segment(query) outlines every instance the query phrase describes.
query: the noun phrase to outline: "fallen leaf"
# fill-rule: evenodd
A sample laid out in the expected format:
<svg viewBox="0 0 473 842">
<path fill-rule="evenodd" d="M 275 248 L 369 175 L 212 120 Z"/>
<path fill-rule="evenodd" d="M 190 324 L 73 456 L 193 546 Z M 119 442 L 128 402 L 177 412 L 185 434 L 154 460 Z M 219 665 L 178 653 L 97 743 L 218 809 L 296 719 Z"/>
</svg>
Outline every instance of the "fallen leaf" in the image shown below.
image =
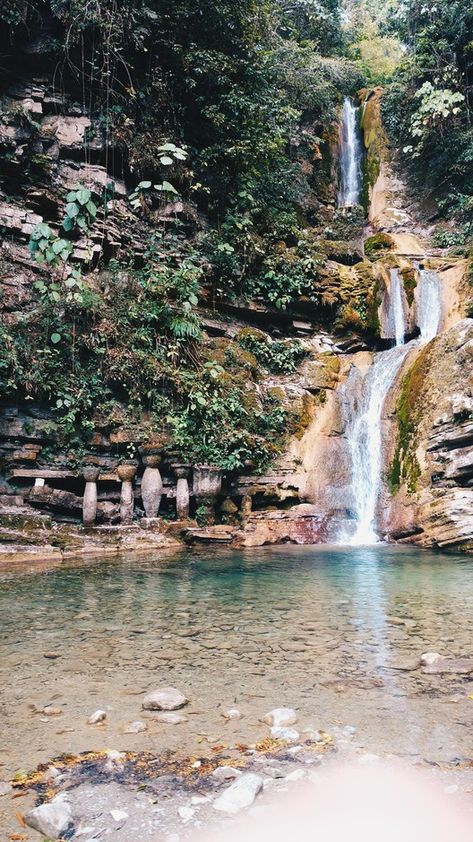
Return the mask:
<svg viewBox="0 0 473 842">
<path fill-rule="evenodd" d="M 26 822 L 22 813 L 18 812 L 16 812 L 15 815 L 19 824 L 23 827 L 27 827 Z"/>
</svg>

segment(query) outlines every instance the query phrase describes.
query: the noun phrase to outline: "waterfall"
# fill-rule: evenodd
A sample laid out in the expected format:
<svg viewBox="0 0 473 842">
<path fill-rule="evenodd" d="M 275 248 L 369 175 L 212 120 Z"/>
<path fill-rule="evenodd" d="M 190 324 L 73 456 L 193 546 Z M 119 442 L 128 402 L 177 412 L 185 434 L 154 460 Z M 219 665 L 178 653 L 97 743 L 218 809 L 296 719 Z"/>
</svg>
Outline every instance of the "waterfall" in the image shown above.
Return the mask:
<svg viewBox="0 0 473 842">
<path fill-rule="evenodd" d="M 420 275 L 419 288 L 418 313 L 418 324 L 422 342 L 428 342 L 437 335 L 439 328 L 442 314 L 441 285 L 440 279 L 437 273 L 432 271 L 421 269 L 419 264 L 415 263 Z"/>
<path fill-rule="evenodd" d="M 359 109 L 355 105 L 352 99 L 348 97 L 344 99 L 340 131 L 340 186 L 338 194 L 338 207 L 345 207 L 358 204 L 360 200 L 361 188 L 361 171 L 362 147 L 359 126 Z"/>
<path fill-rule="evenodd" d="M 441 296 L 440 281 L 436 273 L 419 269 L 418 321 L 421 333 L 420 338 L 405 345 L 404 338 L 406 331 L 401 278 L 398 270 L 394 268 L 391 272 L 391 286 L 388 307 L 388 323 L 395 347 L 376 354 L 374 361 L 362 379 L 360 390 L 360 371 L 354 366 L 340 392 L 340 396 L 351 462 L 351 476 L 352 508 L 355 515 L 356 527 L 354 535 L 340 535 L 340 541 L 354 545 L 373 544 L 379 541 L 376 529 L 376 514 L 382 486 L 383 459 L 382 414 L 386 398 L 396 378 L 398 372 L 408 352 L 417 345 L 426 343 L 437 334 L 441 316 Z"/>
<path fill-rule="evenodd" d="M 404 309 L 402 295 L 402 281 L 398 269 L 390 269 L 390 290 L 389 313 L 389 325 L 392 331 L 392 336 L 394 337 L 396 346 L 404 345 L 405 326 Z"/>
</svg>

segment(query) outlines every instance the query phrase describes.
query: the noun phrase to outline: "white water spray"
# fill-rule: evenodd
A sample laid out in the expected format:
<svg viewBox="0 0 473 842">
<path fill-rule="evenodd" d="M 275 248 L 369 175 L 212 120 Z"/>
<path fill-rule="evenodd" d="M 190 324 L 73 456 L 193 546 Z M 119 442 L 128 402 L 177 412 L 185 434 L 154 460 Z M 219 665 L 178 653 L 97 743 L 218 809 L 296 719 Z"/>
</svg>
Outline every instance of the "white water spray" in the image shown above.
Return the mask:
<svg viewBox="0 0 473 842">
<path fill-rule="evenodd" d="M 346 97 L 343 104 L 340 132 L 340 188 L 338 194 L 338 207 L 345 207 L 358 204 L 360 200 L 361 190 L 361 171 L 362 149 L 359 125 L 359 108 L 356 107 L 351 99 Z"/>
<path fill-rule="evenodd" d="M 356 523 L 355 533 L 350 536 L 341 536 L 341 541 L 355 545 L 370 545 L 378 542 L 376 514 L 382 486 L 383 452 L 382 427 L 382 414 L 386 398 L 396 378 L 398 372 L 408 352 L 417 344 L 423 344 L 437 335 L 441 314 L 440 280 L 435 273 L 420 270 L 419 289 L 418 320 L 421 333 L 420 339 L 404 345 L 406 329 L 402 282 L 398 270 L 392 270 L 390 295 L 388 309 L 388 323 L 395 347 L 377 354 L 362 383 L 361 394 L 357 399 L 357 384 L 359 380 L 359 371 L 355 366 L 340 393 L 346 424 L 346 431 L 351 459 L 353 507 Z"/>
</svg>

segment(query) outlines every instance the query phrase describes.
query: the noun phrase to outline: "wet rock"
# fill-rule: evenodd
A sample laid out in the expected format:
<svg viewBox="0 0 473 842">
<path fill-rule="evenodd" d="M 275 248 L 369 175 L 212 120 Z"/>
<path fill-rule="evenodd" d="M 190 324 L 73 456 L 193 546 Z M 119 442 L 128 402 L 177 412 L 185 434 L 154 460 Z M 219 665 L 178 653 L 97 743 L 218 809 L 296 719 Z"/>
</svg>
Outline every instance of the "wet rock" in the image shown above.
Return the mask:
<svg viewBox="0 0 473 842">
<path fill-rule="evenodd" d="M 299 738 L 299 732 L 294 729 L 290 728 L 281 727 L 273 726 L 270 732 L 272 738 L 278 740 L 284 740 L 288 742 L 296 742 Z"/>
<path fill-rule="evenodd" d="M 256 797 L 263 788 L 263 780 L 259 775 L 250 772 L 242 774 L 227 790 L 214 801 L 213 806 L 215 810 L 229 814 L 236 814 L 253 803 Z"/>
<path fill-rule="evenodd" d="M 223 713 L 223 717 L 228 720 L 238 720 L 242 718 L 242 715 L 240 711 L 236 708 L 233 708 L 229 709 Z"/>
<path fill-rule="evenodd" d="M 154 710 L 171 711 L 179 709 L 186 705 L 189 701 L 184 694 L 175 688 L 171 687 L 165 687 L 148 693 L 143 699 L 142 706 L 143 710 Z"/>
<path fill-rule="evenodd" d="M 70 807 L 61 797 L 57 797 L 50 802 L 39 806 L 33 809 L 25 815 L 25 821 L 27 825 L 50 839 L 56 839 L 62 837 L 72 823 L 72 815 Z"/>
<path fill-rule="evenodd" d="M 137 720 L 132 722 L 125 728 L 124 733 L 129 734 L 135 734 L 140 733 L 146 731 L 148 727 L 146 723 L 141 720 Z"/>
<path fill-rule="evenodd" d="M 443 660 L 443 656 L 438 653 L 429 652 L 421 655 L 420 662 L 422 666 L 429 666 L 433 664 L 439 660 Z"/>
<path fill-rule="evenodd" d="M 212 776 L 215 780 L 219 782 L 223 782 L 234 779 L 238 777 L 242 774 L 240 770 L 230 766 L 219 766 L 212 772 Z"/>
<path fill-rule="evenodd" d="M 264 722 L 271 726 L 283 727 L 292 725 L 296 723 L 298 719 L 296 712 L 290 708 L 277 708 L 267 713 L 263 718 Z"/>
<path fill-rule="evenodd" d="M 107 716 L 106 711 L 99 709 L 92 714 L 88 719 L 87 724 L 93 725 L 101 723 L 105 721 Z"/>
<path fill-rule="evenodd" d="M 425 674 L 451 674 L 468 675 L 473 673 L 473 658 L 464 658 L 452 659 L 442 658 L 422 668 L 422 672 Z"/>
<path fill-rule="evenodd" d="M 175 725 L 183 723 L 188 721 L 187 717 L 183 715 L 171 712 L 164 712 L 157 715 L 156 718 L 157 721 L 167 724 Z"/>
</svg>

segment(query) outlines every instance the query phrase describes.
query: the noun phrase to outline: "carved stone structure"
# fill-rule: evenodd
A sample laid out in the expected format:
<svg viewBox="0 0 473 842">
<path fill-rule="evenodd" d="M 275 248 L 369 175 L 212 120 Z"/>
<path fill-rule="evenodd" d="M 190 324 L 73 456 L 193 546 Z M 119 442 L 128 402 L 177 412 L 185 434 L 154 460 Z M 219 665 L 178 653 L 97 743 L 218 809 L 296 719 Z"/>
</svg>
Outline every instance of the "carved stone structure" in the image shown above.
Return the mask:
<svg viewBox="0 0 473 842">
<path fill-rule="evenodd" d="M 153 518 L 157 517 L 161 503 L 163 484 L 160 471 L 158 467 L 161 461 L 161 456 L 153 454 L 143 455 L 143 462 L 146 466 L 141 483 L 141 490 L 143 505 L 147 518 Z"/>
<path fill-rule="evenodd" d="M 83 475 L 86 483 L 83 498 L 83 522 L 85 526 L 92 525 L 95 523 L 97 514 L 97 480 L 101 469 L 94 466 L 86 466 L 83 470 Z"/>
<path fill-rule="evenodd" d="M 136 474 L 137 469 L 136 465 L 125 464 L 118 467 L 117 472 L 122 483 L 120 501 L 120 519 L 122 524 L 126 525 L 131 524 L 133 520 L 134 502 L 133 480 Z"/>
<path fill-rule="evenodd" d="M 205 519 L 211 525 L 215 520 L 215 505 L 216 499 L 221 492 L 222 482 L 222 469 L 218 467 L 209 465 L 199 465 L 194 467 L 193 478 L 193 490 L 198 506 L 206 508 Z"/>
<path fill-rule="evenodd" d="M 177 478 L 176 495 L 176 512 L 178 520 L 187 519 L 189 516 L 189 508 L 190 496 L 188 480 L 191 468 L 191 465 L 179 464 L 172 464 L 172 468 Z"/>
</svg>

